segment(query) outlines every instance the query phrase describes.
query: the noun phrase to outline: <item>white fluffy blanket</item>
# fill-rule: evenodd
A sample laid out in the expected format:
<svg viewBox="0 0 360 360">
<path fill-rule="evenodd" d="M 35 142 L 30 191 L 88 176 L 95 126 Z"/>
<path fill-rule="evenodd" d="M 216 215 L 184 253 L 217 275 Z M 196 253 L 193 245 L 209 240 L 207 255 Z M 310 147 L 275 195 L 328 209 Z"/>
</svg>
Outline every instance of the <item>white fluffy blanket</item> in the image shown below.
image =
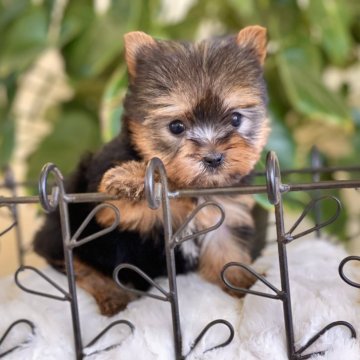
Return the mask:
<svg viewBox="0 0 360 360">
<path fill-rule="evenodd" d="M 235 338 L 230 345 L 203 354 L 204 350 L 226 339 L 229 332 L 223 325 L 218 325 L 208 333 L 188 359 L 200 359 L 287 360 L 282 310 L 282 303 L 278 300 L 269 299 L 248 295 L 240 300 L 227 295 L 217 287 L 203 281 L 195 274 L 177 277 L 183 337 L 183 352 L 187 353 L 192 342 L 208 322 L 222 317 L 232 323 L 235 329 Z M 360 290 L 349 286 L 341 280 L 337 272 L 338 264 L 347 255 L 342 248 L 319 239 L 302 239 L 288 245 L 295 336 L 297 349 L 313 335 L 332 321 L 340 320 L 349 321 L 360 335 Z M 100 315 L 92 298 L 80 289 L 78 293 L 83 341 L 85 345 L 103 328 L 115 319 L 128 319 L 137 327 L 133 334 L 123 328 L 115 328 L 90 350 L 97 350 L 124 339 L 121 345 L 109 351 L 93 355 L 88 359 L 101 360 L 109 359 L 144 360 L 170 360 L 174 358 L 169 304 L 149 298 L 142 298 L 132 303 L 126 310 L 110 319 Z M 68 303 L 48 299 L 25 293 L 16 287 L 12 278 L 0 279 L 0 338 L 10 323 L 20 318 L 27 318 L 36 324 L 35 334 L 26 345 L 6 356 L 5 359 L 34 359 L 38 360 L 65 359 L 74 359 L 72 328 Z M 324 356 L 314 356 L 313 359 L 350 360 L 360 360 L 360 340 L 351 339 L 348 328 L 342 326 L 331 329 L 306 351 L 328 350 Z M 268 280 L 279 288 L 279 273 L 276 247 L 271 244 L 253 266 L 261 273 L 265 273 Z M 24 338 L 26 327 L 22 325 L 13 331 L 2 346 L 0 353 Z M 31 272 L 23 282 L 35 289 L 47 291 L 50 286 Z M 49 268 L 43 271 L 66 289 L 65 277 Z M 360 269 L 349 263 L 346 267 L 346 274 L 355 280 L 360 278 Z M 270 291 L 260 281 L 252 288 L 261 291 Z M 160 283 L 165 287 L 166 279 L 159 279 Z"/>
</svg>

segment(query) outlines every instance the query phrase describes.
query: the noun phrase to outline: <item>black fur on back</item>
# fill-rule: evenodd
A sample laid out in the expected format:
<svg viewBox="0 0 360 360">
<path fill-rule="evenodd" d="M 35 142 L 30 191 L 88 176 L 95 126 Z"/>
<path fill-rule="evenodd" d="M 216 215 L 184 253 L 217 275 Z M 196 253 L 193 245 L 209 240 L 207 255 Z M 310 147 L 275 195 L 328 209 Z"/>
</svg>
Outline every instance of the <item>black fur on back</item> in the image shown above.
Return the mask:
<svg viewBox="0 0 360 360">
<path fill-rule="evenodd" d="M 163 230 L 159 228 L 157 232 L 147 236 L 141 236 L 136 232 L 115 230 L 91 242 L 74 249 L 74 254 L 81 260 L 107 275 L 111 277 L 115 267 L 121 263 L 128 263 L 138 266 L 152 278 L 166 274 L 166 266 L 164 248 Z M 66 193 L 75 193 L 96 192 L 99 183 L 105 171 L 112 167 L 120 162 L 132 160 L 139 160 L 139 157 L 128 141 L 129 138 L 125 127 L 120 136 L 104 146 L 97 154 L 87 154 L 79 164 L 76 170 L 65 182 Z M 47 215 L 43 226 L 36 234 L 33 245 L 35 252 L 42 256 L 52 265 L 64 259 L 63 245 L 59 210 Z M 82 203 L 78 204 L 69 204 L 69 213 L 71 234 L 74 234 L 88 214 L 98 204 L 92 203 Z M 149 287 L 148 283 L 132 272 L 122 271 L 121 278 L 123 282 L 130 282 L 137 288 L 145 290 Z M 176 265 L 178 274 L 190 270 L 181 253 L 176 251 Z M 93 219 L 83 232 L 81 238 L 101 230 L 100 225 Z M 119 216 L 126 216 L 125 213 Z"/>
</svg>

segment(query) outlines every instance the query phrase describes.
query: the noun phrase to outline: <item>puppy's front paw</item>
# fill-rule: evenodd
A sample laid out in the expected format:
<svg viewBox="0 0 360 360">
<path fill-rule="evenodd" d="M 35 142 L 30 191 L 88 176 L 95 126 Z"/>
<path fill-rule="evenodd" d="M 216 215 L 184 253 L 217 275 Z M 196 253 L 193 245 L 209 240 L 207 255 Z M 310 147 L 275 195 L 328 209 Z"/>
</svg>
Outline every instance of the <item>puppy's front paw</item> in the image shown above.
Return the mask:
<svg viewBox="0 0 360 360">
<path fill-rule="evenodd" d="M 95 299 L 99 308 L 100 313 L 103 315 L 108 316 L 112 316 L 118 313 L 126 308 L 128 304 L 135 297 L 131 298 L 131 296 L 126 296 L 125 294 L 121 293 L 122 294 L 117 294 L 117 296 L 113 296 L 113 294 L 107 295 L 109 296 L 104 295 L 103 297 L 98 297 Z"/>
<path fill-rule="evenodd" d="M 105 192 L 112 195 L 129 199 L 129 200 L 138 201 L 144 198 L 144 187 L 145 167 L 144 163 L 134 161 L 130 161 L 123 164 L 110 169 L 105 173 L 101 181 L 99 188 L 99 192 Z"/>
</svg>

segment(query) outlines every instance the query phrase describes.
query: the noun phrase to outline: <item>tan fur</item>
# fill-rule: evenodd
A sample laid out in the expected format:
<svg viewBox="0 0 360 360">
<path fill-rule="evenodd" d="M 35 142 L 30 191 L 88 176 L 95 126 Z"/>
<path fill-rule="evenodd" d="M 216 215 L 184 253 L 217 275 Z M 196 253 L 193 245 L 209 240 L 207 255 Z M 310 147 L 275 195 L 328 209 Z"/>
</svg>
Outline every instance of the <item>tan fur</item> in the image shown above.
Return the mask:
<svg viewBox="0 0 360 360">
<path fill-rule="evenodd" d="M 246 225 L 252 227 L 253 225 L 253 220 L 250 214 L 255 202 L 252 196 L 248 195 L 234 195 L 230 196 L 209 196 L 199 201 L 200 205 L 204 201 L 211 201 L 221 205 L 225 213 L 225 224 L 228 226 Z M 196 216 L 196 227 L 200 229 L 208 228 L 216 223 L 220 220 L 220 212 L 218 208 L 214 206 L 206 206 L 200 210 Z"/>
<path fill-rule="evenodd" d="M 252 227 L 253 223 L 250 212 L 254 204 L 254 200 L 251 196 L 237 195 L 238 196 L 211 197 L 211 199 L 222 206 L 225 212 L 225 219 L 220 228 L 206 235 L 202 241 L 199 262 L 199 270 L 201 275 L 207 280 L 218 285 L 224 289 L 228 290 L 221 279 L 220 275 L 223 268 L 228 262 L 239 262 L 245 264 L 251 264 L 251 258 L 246 248 L 246 244 L 239 238 L 233 235 L 231 231 L 231 227 L 247 226 Z M 227 277 L 232 284 L 238 287 L 248 287 L 255 281 L 254 277 L 247 272 L 236 268 L 229 268 L 226 273 Z M 200 228 L 206 228 L 216 223 L 219 218 L 219 211 L 212 207 L 208 207 L 203 209 L 196 218 L 196 225 Z"/>
<path fill-rule="evenodd" d="M 177 161 L 169 161 L 165 158 L 163 159 L 169 176 L 178 186 L 183 187 L 193 186 L 197 187 L 224 186 L 231 184 L 233 182 L 233 178 L 239 175 L 243 176 L 249 173 L 253 168 L 260 155 L 260 150 L 245 142 L 240 136 L 236 134 L 229 141 L 224 144 L 217 145 L 210 149 L 206 148 L 196 152 L 191 142 L 186 143 L 176 157 Z M 225 157 L 224 171 L 214 175 L 204 175 L 204 171 L 200 164 L 201 158 L 207 154 L 210 150 L 214 151 L 224 153 Z"/>
<path fill-rule="evenodd" d="M 254 47 L 259 57 L 261 65 L 265 62 L 266 52 L 266 45 L 267 41 L 266 36 L 266 29 L 260 26 L 254 25 L 256 26 L 249 26 L 243 29 L 238 33 L 237 40 L 238 44 L 246 46 Z"/>
<path fill-rule="evenodd" d="M 145 234 L 152 230 L 156 224 L 163 224 L 163 217 L 161 208 L 156 210 L 150 209 L 144 200 L 137 202 L 130 202 L 125 199 L 121 199 L 109 202 L 117 207 L 120 212 L 120 222 L 119 227 L 123 230 L 133 230 Z M 178 199 L 176 200 L 170 200 L 170 206 L 172 210 L 172 224 L 174 228 L 177 228 L 185 219 L 188 214 L 193 210 L 194 206 L 193 202 L 189 199 Z M 114 212 L 108 208 L 103 208 L 97 215 L 97 221 L 104 226 L 110 226 L 114 220 Z"/>
<path fill-rule="evenodd" d="M 130 201 L 137 201 L 144 198 L 144 182 L 146 167 L 146 162 L 129 161 L 117 166 L 113 167 L 104 174 L 98 190 L 101 192 L 105 192 L 114 195 L 123 197 Z"/>
<path fill-rule="evenodd" d="M 229 174 L 232 175 L 240 174 L 242 176 L 248 174 L 253 168 L 255 164 L 258 160 L 260 155 L 260 151 L 255 146 L 250 144 L 243 139 L 239 134 L 234 134 L 227 143 L 218 146 L 219 151 L 224 152 L 226 155 L 225 162 L 226 160 L 226 169 Z"/>
<path fill-rule="evenodd" d="M 190 111 L 196 99 L 195 98 L 191 98 L 185 89 L 179 89 L 181 90 L 174 89 L 171 93 L 164 96 L 159 97 L 154 100 L 153 105 L 157 105 L 157 108 L 153 110 L 149 110 L 147 118 L 145 120 L 144 125 L 150 124 L 159 117 L 165 116 L 171 118 L 176 118 L 185 114 Z"/>
<path fill-rule="evenodd" d="M 146 128 L 145 124 L 141 124 L 134 121 L 130 121 L 129 124 L 129 128 L 131 135 L 132 142 L 136 149 L 146 160 L 150 160 L 153 157 L 159 157 L 160 153 L 154 149 L 156 149 L 151 138 L 147 135 Z"/>
<path fill-rule="evenodd" d="M 144 122 L 144 125 L 151 125 L 152 122 L 158 118 L 164 116 L 175 119 L 178 118 L 183 118 L 186 122 L 186 114 L 190 113 L 196 102 L 196 97 L 189 96 L 189 89 L 175 89 L 168 95 L 157 98 L 152 104 L 159 106 L 155 109 L 149 110 L 148 115 Z M 261 94 L 255 93 L 253 88 L 248 88 L 240 86 L 227 88 L 224 84 L 220 83 L 217 88 L 216 84 L 214 84 L 214 89 L 217 93 L 222 94 L 222 100 L 226 107 L 230 108 L 248 108 L 260 105 L 259 98 Z"/>
<path fill-rule="evenodd" d="M 190 141 L 186 142 L 176 156 L 176 160 L 165 156 L 156 149 L 156 145 L 147 134 L 145 125 L 131 122 L 130 127 L 133 143 L 145 158 L 150 160 L 153 157 L 158 157 L 164 162 L 167 172 L 169 178 L 175 186 L 182 187 L 194 186 L 198 187 L 217 186 L 225 186 L 229 184 L 237 174 L 244 176 L 252 170 L 255 164 L 259 159 L 263 146 L 266 141 L 269 131 L 267 123 L 265 121 L 261 131 L 261 139 L 257 144 L 253 145 L 246 142 L 240 135 L 236 134 L 227 142 L 214 147 L 213 150 L 225 153 L 226 171 L 221 172 L 217 177 L 205 176 L 200 181 L 199 177 L 203 175 L 203 168 L 199 165 L 201 158 L 210 150 L 205 148 L 198 152 Z M 164 136 L 168 136 L 171 140 L 171 136 L 164 126 Z"/>
<path fill-rule="evenodd" d="M 156 43 L 154 39 L 150 36 L 143 32 L 137 31 L 133 32 L 130 32 L 124 35 L 125 51 L 125 58 L 127 63 L 129 74 L 134 78 L 136 74 L 136 57 L 141 47 L 146 46 L 154 46 Z"/>
<path fill-rule="evenodd" d="M 149 208 L 144 196 L 144 182 L 146 167 L 146 162 L 129 161 L 124 163 L 109 170 L 105 174 L 99 186 L 99 191 L 122 197 L 121 199 L 108 202 L 118 207 L 120 214 L 120 222 L 119 227 L 124 230 L 136 230 L 143 234 L 149 232 L 157 224 L 162 224 L 163 218 L 161 209 L 153 210 Z M 191 199 L 175 199 L 170 201 L 170 205 L 172 209 L 172 221 L 174 227 L 178 227 L 194 207 L 194 204 Z M 114 221 L 115 216 L 113 210 L 109 208 L 104 208 L 98 212 L 96 217 L 98 222 L 104 226 L 110 226 Z"/>
<path fill-rule="evenodd" d="M 251 261 L 250 255 L 246 252 L 240 249 L 237 243 L 229 237 L 223 239 L 221 245 L 216 242 L 209 242 L 201 252 L 199 262 L 199 272 L 202 277 L 208 281 L 215 284 L 228 291 L 228 289 L 223 282 L 220 275 L 223 268 L 228 262 L 237 262 L 249 265 Z M 240 270 L 236 268 L 229 268 L 226 272 L 226 277 L 232 285 L 242 288 L 248 288 L 253 284 L 255 280 L 253 276 L 244 270 Z"/>
<path fill-rule="evenodd" d="M 134 300 L 137 296 L 124 291 L 118 287 L 116 283 L 109 277 L 104 275 L 90 266 L 80 261 L 79 259 L 75 258 L 73 262 L 76 281 L 76 284 L 84 290 L 91 294 L 95 299 L 102 315 L 111 316 L 124 309 L 130 301 Z M 64 260 L 50 260 L 50 264 L 61 271 L 65 273 L 65 265 Z"/>
<path fill-rule="evenodd" d="M 243 108 L 249 108 L 254 107 L 259 105 L 259 100 L 257 96 L 254 96 L 253 92 L 249 89 L 248 90 L 244 89 L 229 89 L 226 93 L 226 94 L 223 101 L 226 107 L 230 109 Z"/>
<path fill-rule="evenodd" d="M 137 57 L 142 48 L 156 47 L 164 51 L 164 62 L 157 68 L 158 58 L 152 50 L 141 53 L 151 59 L 147 68 L 142 61 L 139 65 L 138 80 L 144 79 L 144 83 L 132 81 L 126 103 L 128 107 L 125 117 L 131 143 L 143 160 L 125 162 L 105 172 L 98 191 L 114 194 L 120 198 L 110 202 L 120 209 L 120 229 L 135 231 L 145 235 L 163 223 L 162 209 L 150 210 L 144 197 L 144 176 L 147 162 L 154 157 L 160 158 L 165 165 L 170 189 L 197 187 L 217 187 L 234 185 L 251 172 L 259 158 L 269 133 L 269 127 L 266 115 L 265 85 L 261 82 L 262 68 L 266 55 L 266 30 L 259 26 L 249 26 L 239 32 L 231 47 L 225 47 L 234 55 L 228 63 L 233 64 L 231 68 L 224 66 L 230 57 L 221 57 L 229 54 L 216 52 L 204 42 L 193 47 L 201 56 L 200 61 L 190 50 L 179 43 L 156 42 L 152 37 L 141 32 L 135 32 L 125 35 L 126 60 L 131 77 L 136 78 Z M 182 253 L 195 257 L 199 254 L 199 272 L 205 279 L 226 288 L 219 275 L 225 264 L 233 261 L 247 264 L 251 262 L 248 240 L 241 238 L 242 229 L 253 228 L 253 222 L 250 214 L 254 201 L 250 196 L 217 196 L 197 201 L 214 200 L 225 209 L 225 222 L 217 229 L 190 243 L 181 245 Z M 194 199 L 172 199 L 170 203 L 172 215 L 172 224 L 174 232 L 182 224 L 196 205 Z M 185 231 L 197 231 L 208 228 L 219 221 L 219 211 L 214 207 L 202 209 Z M 226 273 L 229 280 L 234 286 L 247 287 L 253 283 L 254 277 L 245 271 L 231 268 Z M 113 210 L 105 208 L 97 214 L 97 222 L 108 227 L 114 220 Z M 220 167 L 210 169 L 205 161 L 207 154 L 218 153 L 224 157 Z M 253 123 L 246 123 L 243 129 L 232 124 L 231 116 L 238 112 Z M 107 303 L 94 289 L 92 279 L 82 276 L 83 281 L 99 298 L 99 303 Z M 181 121 L 186 131 L 176 133 L 168 126 L 175 120 Z M 236 54 L 244 54 L 238 64 Z M 199 125 L 199 120 L 204 120 L 203 124 Z M 198 69 L 194 64 L 201 64 Z M 198 129 L 203 125 L 203 132 Z"/>
</svg>

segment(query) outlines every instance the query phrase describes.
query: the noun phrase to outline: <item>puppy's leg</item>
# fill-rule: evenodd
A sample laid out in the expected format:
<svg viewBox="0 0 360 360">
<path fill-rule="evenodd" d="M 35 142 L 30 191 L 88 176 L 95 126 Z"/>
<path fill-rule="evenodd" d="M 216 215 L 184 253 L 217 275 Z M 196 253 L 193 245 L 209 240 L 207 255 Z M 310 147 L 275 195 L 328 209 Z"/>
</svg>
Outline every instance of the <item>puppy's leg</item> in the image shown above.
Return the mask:
<svg viewBox="0 0 360 360">
<path fill-rule="evenodd" d="M 147 233 L 161 217 L 161 212 L 151 210 L 148 206 L 144 198 L 144 180 L 146 168 L 146 164 L 143 162 L 129 161 L 108 170 L 104 175 L 99 186 L 99 191 L 118 196 L 119 200 L 108 201 L 119 209 L 120 213 L 120 222 L 119 227 L 123 230 L 139 231 L 141 233 Z M 104 226 L 110 226 L 114 220 L 114 212 L 109 208 L 103 208 L 96 216 L 98 222 Z"/>
<path fill-rule="evenodd" d="M 219 198 L 212 199 L 222 205 L 225 211 L 225 219 L 222 225 L 217 229 L 209 233 L 202 239 L 199 260 L 199 270 L 201 275 L 207 280 L 218 285 L 227 291 L 232 292 L 226 287 L 221 278 L 221 272 L 224 266 L 230 262 L 237 262 L 245 264 L 250 264 L 251 260 L 249 243 L 253 227 L 252 219 L 250 213 L 251 202 L 247 199 L 242 197 L 228 198 Z M 246 288 L 250 287 L 255 281 L 255 277 L 245 270 L 231 266 L 226 272 L 226 276 L 230 283 L 237 287 Z M 200 229 L 209 227 L 217 222 L 219 217 L 218 211 L 210 208 L 204 208 L 197 218 L 197 225 Z"/>
<path fill-rule="evenodd" d="M 146 168 L 145 162 L 129 161 L 110 169 L 104 174 L 99 187 L 99 191 L 125 198 L 131 201 L 138 201 L 144 199 L 144 180 Z"/>
<path fill-rule="evenodd" d="M 74 267 L 77 285 L 91 294 L 95 299 L 99 307 L 100 312 L 102 315 L 111 316 L 126 308 L 127 304 L 131 301 L 137 298 L 137 296 L 121 289 L 117 285 L 110 277 L 104 275 L 93 268 L 75 258 L 74 263 Z"/>
<path fill-rule="evenodd" d="M 155 226 L 163 223 L 163 217 L 161 208 L 156 210 L 150 209 L 144 195 L 144 180 L 146 169 L 146 162 L 129 161 L 110 169 L 104 174 L 99 187 L 99 191 L 119 196 L 119 200 L 108 201 L 120 210 L 120 222 L 119 227 L 123 230 L 137 231 L 141 234 L 146 234 L 153 230 Z M 186 217 L 194 207 L 194 203 L 192 199 L 171 199 L 170 204 L 172 211 L 172 219 L 174 228 L 180 226 Z M 104 226 L 110 226 L 114 220 L 114 211 L 108 208 L 103 208 L 96 216 L 98 222 Z"/>
<path fill-rule="evenodd" d="M 201 249 L 199 261 L 199 270 L 202 277 L 209 281 L 218 285 L 225 290 L 232 294 L 236 294 L 228 289 L 223 282 L 220 275 L 223 268 L 228 262 L 238 262 L 247 265 L 251 263 L 251 258 L 247 250 L 239 247 L 235 240 L 231 237 L 230 233 L 223 231 L 221 234 L 221 238 L 216 239 L 205 238 Z M 255 278 L 251 274 L 244 270 L 236 267 L 231 267 L 226 272 L 226 277 L 232 285 L 242 288 L 248 288 L 255 282 Z"/>
</svg>

